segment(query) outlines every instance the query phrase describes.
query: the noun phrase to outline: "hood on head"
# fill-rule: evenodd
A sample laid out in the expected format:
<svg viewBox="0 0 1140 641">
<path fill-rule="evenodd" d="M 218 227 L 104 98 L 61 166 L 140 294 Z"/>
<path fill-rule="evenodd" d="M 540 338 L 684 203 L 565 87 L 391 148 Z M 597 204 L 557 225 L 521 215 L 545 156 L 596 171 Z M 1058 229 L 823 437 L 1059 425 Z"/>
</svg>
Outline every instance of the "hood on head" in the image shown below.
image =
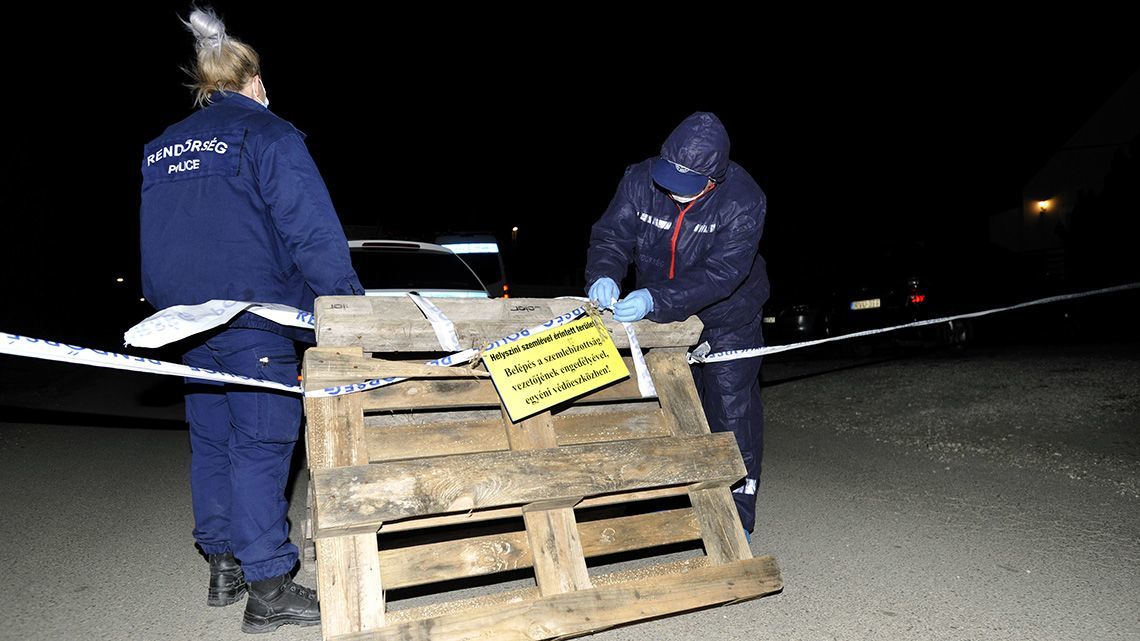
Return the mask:
<svg viewBox="0 0 1140 641">
<path fill-rule="evenodd" d="M 711 112 L 696 112 L 683 120 L 671 133 L 662 146 L 660 156 L 668 163 L 656 162 L 654 176 L 662 186 L 669 189 L 669 183 L 680 186 L 695 182 L 690 172 L 717 180 L 723 178 L 728 169 L 730 142 L 727 132 L 722 122 Z M 672 192 L 684 194 L 684 190 Z"/>
</svg>

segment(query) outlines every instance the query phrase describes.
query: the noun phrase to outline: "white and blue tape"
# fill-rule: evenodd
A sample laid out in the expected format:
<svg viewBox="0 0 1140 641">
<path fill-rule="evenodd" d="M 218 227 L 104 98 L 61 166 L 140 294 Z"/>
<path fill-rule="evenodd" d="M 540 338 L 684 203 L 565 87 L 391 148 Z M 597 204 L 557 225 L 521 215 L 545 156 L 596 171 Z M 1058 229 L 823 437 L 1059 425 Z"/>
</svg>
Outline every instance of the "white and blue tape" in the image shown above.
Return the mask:
<svg viewBox="0 0 1140 641">
<path fill-rule="evenodd" d="M 635 373 L 640 393 L 643 398 L 653 398 L 657 396 L 656 390 L 632 323 L 623 322 L 622 325 L 628 338 L 631 355 L 635 368 Z M 589 302 L 589 297 L 562 296 L 558 299 L 575 300 Z M 612 312 L 612 304 L 617 301 L 615 299 L 609 304 Z"/>
<path fill-rule="evenodd" d="M 130 371 L 185 377 L 280 390 L 312 397 L 331 397 L 379 388 L 407 378 L 392 377 L 315 390 L 304 391 L 301 387 L 105 350 L 101 350 L 0 331 L 0 354 L 5 354 Z M 159 346 L 221 324 L 246 309 L 286 325 L 313 327 L 312 315 L 287 306 L 227 301 L 211 301 L 200 306 L 188 306 L 164 310 L 135 326 L 132 344 L 139 346 Z M 1140 282 L 1044 298 L 1009 306 L 921 321 L 792 344 L 711 353 L 706 342 L 689 353 L 690 363 L 710 363 L 762 356 L 837 341 L 993 314 L 1027 307 L 1140 288 Z M 427 362 L 428 365 L 451 366 L 470 362 L 483 351 L 496 348 L 571 322 L 586 313 L 586 306 L 581 306 L 538 325 L 515 332 L 476 349 L 467 349 Z M 631 324 L 623 324 L 629 337 L 640 389 L 643 396 L 656 396 L 655 390 Z M 451 339 L 441 336 L 441 344 Z"/>
<path fill-rule="evenodd" d="M 442 311 L 427 299 L 415 293 L 408 293 L 408 295 L 430 322 L 442 349 L 447 350 L 462 350 L 454 325 Z"/>
<path fill-rule="evenodd" d="M 301 388 L 270 381 L 252 378 L 148 358 L 89 348 L 70 344 L 6 333 L 0 335 L 0 353 L 49 360 L 131 371 L 160 374 L 255 386 L 297 393 L 301 393 Z"/>
<path fill-rule="evenodd" d="M 304 395 L 308 397 L 330 397 L 375 389 L 406 379 L 406 377 L 392 377 L 315 390 L 304 391 L 300 386 L 291 386 L 271 381 L 247 377 L 148 358 L 95 349 L 54 341 L 0 332 L 0 354 L 5 354 L 115 369 L 192 378 L 280 390 Z M 463 364 L 477 358 L 480 352 L 511 343 L 572 321 L 586 313 L 585 305 L 537 325 L 508 335 L 486 345 L 481 349 L 469 349 L 426 362 L 430 365 L 449 366 Z M 167 339 L 186 331 L 186 326 L 203 326 L 205 322 L 195 324 L 188 321 L 181 321 L 187 325 L 173 327 L 168 323 L 152 330 Z M 237 303 L 222 311 L 228 314 L 231 309 L 257 304 Z M 273 311 L 285 315 L 297 312 L 279 309 Z"/>
<path fill-rule="evenodd" d="M 313 314 L 282 304 L 243 302 L 231 300 L 212 300 L 196 305 L 182 305 L 170 307 L 159 311 L 124 332 L 124 345 L 151 348 L 156 348 L 226 324 L 239 313 L 247 310 L 282 325 L 310 329 L 314 329 L 315 321 Z"/>
<path fill-rule="evenodd" d="M 689 363 L 714 363 L 756 357 L 818 345 L 830 342 L 885 333 L 902 329 L 939 324 L 960 319 L 973 318 L 1038 305 L 1140 288 L 1140 282 L 1071 294 L 1060 295 L 1039 299 L 1010 306 L 908 323 L 885 328 L 861 331 L 827 338 L 781 345 L 710 353 L 709 343 L 703 343 L 689 353 Z"/>
</svg>

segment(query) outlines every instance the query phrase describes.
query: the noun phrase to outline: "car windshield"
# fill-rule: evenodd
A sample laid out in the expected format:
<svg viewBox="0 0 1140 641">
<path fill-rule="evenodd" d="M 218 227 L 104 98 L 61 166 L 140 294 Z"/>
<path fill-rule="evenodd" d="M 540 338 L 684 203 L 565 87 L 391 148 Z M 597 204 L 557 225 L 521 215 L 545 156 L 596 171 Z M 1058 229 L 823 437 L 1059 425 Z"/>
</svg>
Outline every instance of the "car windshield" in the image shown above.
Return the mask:
<svg viewBox="0 0 1140 641">
<path fill-rule="evenodd" d="M 362 284 L 367 289 L 426 290 L 433 289 L 486 290 L 482 284 L 459 257 L 450 253 L 365 247 L 351 249 L 352 263 Z"/>
<path fill-rule="evenodd" d="M 502 271 L 500 262 L 499 254 L 495 253 L 468 253 L 462 255 L 462 259 L 468 264 L 485 283 L 494 283 L 503 279 Z"/>
</svg>

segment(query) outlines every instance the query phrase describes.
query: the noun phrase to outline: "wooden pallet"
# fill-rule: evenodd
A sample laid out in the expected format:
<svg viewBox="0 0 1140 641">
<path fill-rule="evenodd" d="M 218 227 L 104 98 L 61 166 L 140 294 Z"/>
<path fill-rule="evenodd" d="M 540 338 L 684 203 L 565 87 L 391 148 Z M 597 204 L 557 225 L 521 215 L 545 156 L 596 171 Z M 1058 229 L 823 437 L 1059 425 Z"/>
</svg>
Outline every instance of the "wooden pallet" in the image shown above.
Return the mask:
<svg viewBox="0 0 1140 641">
<path fill-rule="evenodd" d="M 447 378 L 415 378 L 371 391 L 330 398 L 306 398 L 311 523 L 325 639 L 454 641 L 464 639 L 543 639 L 583 634 L 634 621 L 771 594 L 783 586 L 773 557 L 752 558 L 728 488 L 746 473 L 733 435 L 710 433 L 685 357 L 685 347 L 694 343 L 702 327 L 696 318 L 675 324 L 638 323 L 637 330 L 659 397 L 642 400 L 635 379 L 628 379 L 517 423 L 511 423 L 490 381 L 454 367 Z M 361 380 L 391 367 L 368 356 L 419 364 L 441 352 L 432 327 L 410 300 L 326 296 L 317 301 L 317 347 L 308 350 L 303 363 L 306 389 L 342 383 L 354 371 Z M 578 306 L 574 301 L 550 299 L 440 300 L 434 301 L 453 322 L 464 346 L 479 345 L 557 316 Z M 452 581 L 532 568 L 535 586 L 393 610 L 386 601 L 387 591 L 415 586 L 422 593 Z M 586 559 L 621 553 L 664 551 L 669 544 L 701 540 L 704 555 L 602 574 L 591 574 Z M 633 507 L 669 497 L 684 503 L 675 509 L 639 511 Z M 608 325 L 619 348 L 628 348 L 625 332 L 615 323 Z M 394 548 L 384 543 L 398 538 L 409 544 Z M 453 534 L 447 540 L 429 536 L 442 530 Z"/>
</svg>

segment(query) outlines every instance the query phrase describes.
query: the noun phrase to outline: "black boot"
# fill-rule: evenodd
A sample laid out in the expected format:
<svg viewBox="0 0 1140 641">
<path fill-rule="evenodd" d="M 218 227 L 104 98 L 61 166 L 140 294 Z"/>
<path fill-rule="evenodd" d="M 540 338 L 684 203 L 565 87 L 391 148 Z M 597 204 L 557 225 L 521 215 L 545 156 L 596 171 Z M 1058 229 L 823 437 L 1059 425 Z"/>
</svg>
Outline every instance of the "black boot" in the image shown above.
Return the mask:
<svg viewBox="0 0 1140 641">
<path fill-rule="evenodd" d="M 250 633 L 270 632 L 285 624 L 294 624 L 302 626 L 316 625 L 320 623 L 319 604 L 315 590 L 310 589 L 294 583 L 290 574 L 284 575 L 261 581 L 252 581 L 249 585 L 249 596 L 243 618 L 242 631 Z"/>
<path fill-rule="evenodd" d="M 236 602 L 247 592 L 247 586 L 241 566 L 230 552 L 219 554 L 212 554 L 206 555 L 210 565 L 210 579 L 207 604 L 214 607 L 226 606 Z"/>
</svg>

